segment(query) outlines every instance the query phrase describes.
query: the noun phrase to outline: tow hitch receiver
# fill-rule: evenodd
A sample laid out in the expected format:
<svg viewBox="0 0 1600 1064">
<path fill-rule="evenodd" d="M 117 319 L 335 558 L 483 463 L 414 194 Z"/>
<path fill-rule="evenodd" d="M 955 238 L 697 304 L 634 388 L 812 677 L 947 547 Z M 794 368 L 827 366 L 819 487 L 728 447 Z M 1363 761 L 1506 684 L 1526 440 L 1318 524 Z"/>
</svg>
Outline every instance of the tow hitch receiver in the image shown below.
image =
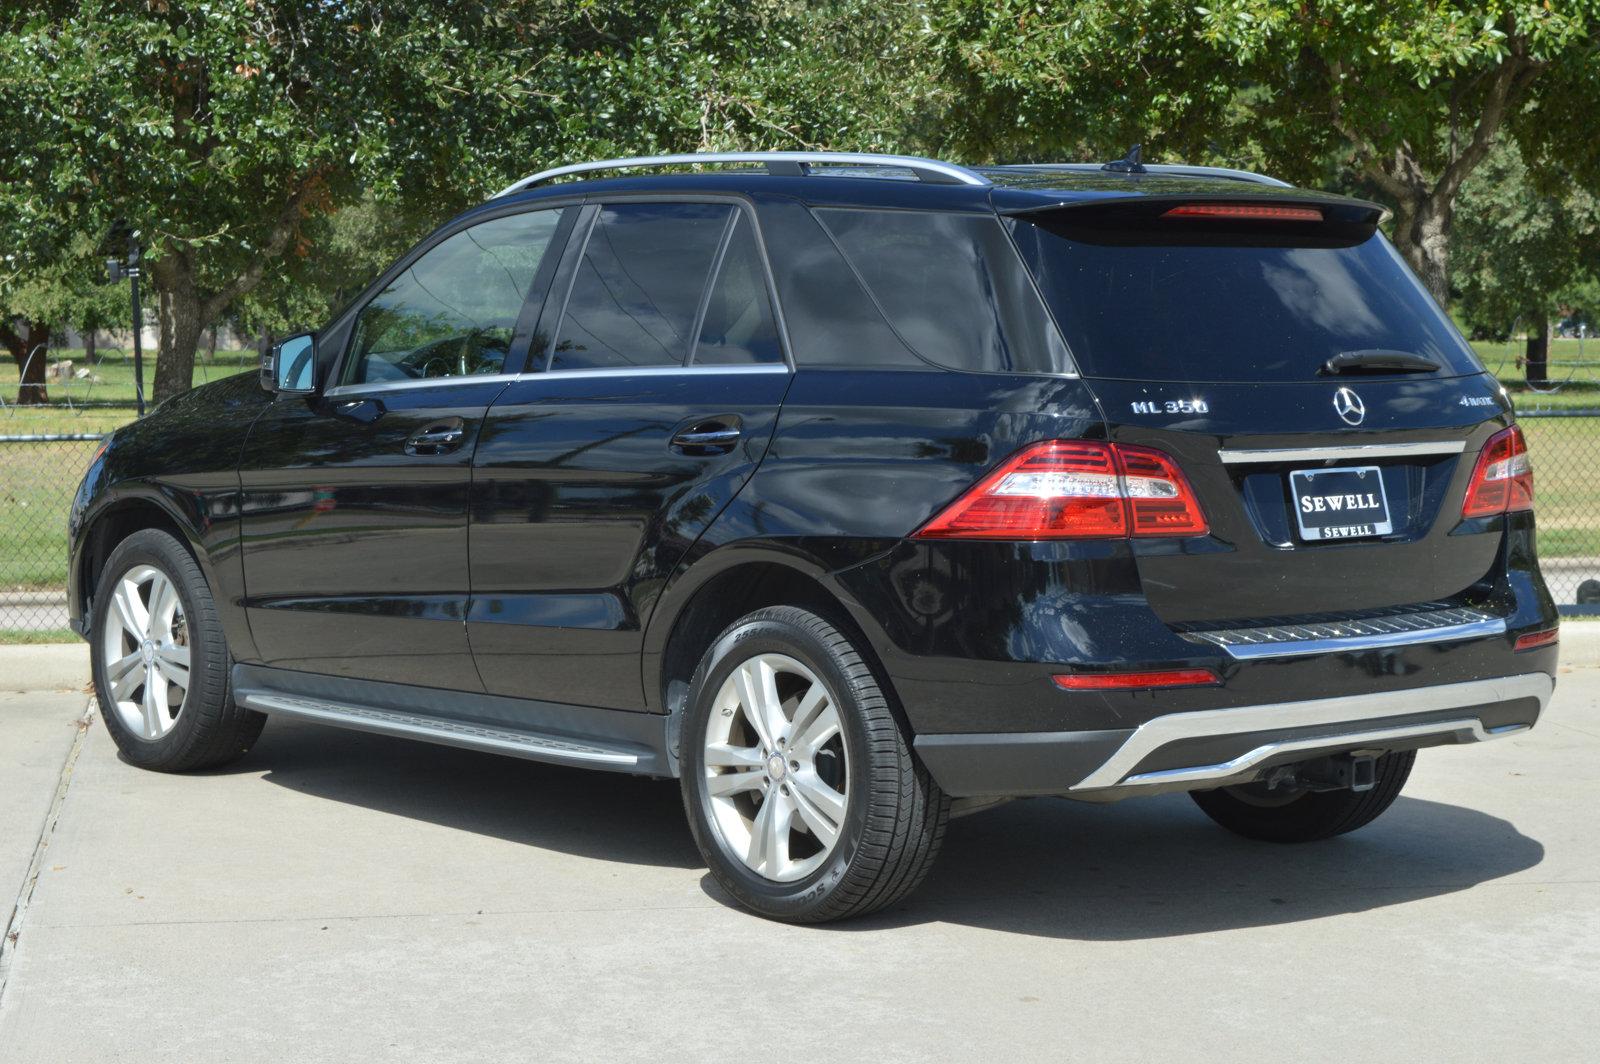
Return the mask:
<svg viewBox="0 0 1600 1064">
<path fill-rule="evenodd" d="M 1314 791 L 1348 790 L 1362 792 L 1370 790 L 1375 786 L 1377 757 L 1373 755 L 1336 755 L 1312 760 L 1295 766 L 1295 774 L 1300 785 Z"/>
</svg>

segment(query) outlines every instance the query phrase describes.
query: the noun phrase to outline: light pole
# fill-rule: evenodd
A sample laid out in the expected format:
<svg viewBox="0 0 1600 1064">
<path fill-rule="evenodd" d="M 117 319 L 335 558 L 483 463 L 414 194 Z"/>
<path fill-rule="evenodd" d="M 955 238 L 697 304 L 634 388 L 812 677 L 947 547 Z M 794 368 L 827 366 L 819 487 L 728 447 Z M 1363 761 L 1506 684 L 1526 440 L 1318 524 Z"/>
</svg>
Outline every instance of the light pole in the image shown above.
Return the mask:
<svg viewBox="0 0 1600 1064">
<path fill-rule="evenodd" d="M 141 253 L 137 232 L 130 232 L 128 238 L 128 251 L 126 261 L 120 262 L 114 257 L 106 258 L 108 280 L 115 282 L 127 277 L 130 281 L 133 322 L 133 343 L 137 416 L 142 417 L 145 411 L 142 368 L 142 318 L 139 286 Z"/>
</svg>

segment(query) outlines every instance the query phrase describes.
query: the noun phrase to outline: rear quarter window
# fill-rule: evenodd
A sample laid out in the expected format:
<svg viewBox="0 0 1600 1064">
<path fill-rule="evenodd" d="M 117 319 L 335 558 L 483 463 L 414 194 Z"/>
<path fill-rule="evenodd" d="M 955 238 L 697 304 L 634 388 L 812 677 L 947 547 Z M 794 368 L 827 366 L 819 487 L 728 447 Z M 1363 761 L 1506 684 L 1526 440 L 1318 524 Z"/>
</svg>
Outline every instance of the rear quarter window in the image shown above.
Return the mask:
<svg viewBox="0 0 1600 1064">
<path fill-rule="evenodd" d="M 1206 382 L 1273 382 L 1314 380 L 1327 359 L 1344 352 L 1380 349 L 1420 354 L 1440 363 L 1442 376 L 1476 374 L 1482 369 L 1470 348 L 1382 235 L 1369 230 L 1360 239 L 1308 241 L 1306 247 L 1260 235 L 1219 236 L 1213 231 L 1187 240 L 1175 231 L 1169 243 L 1148 227 L 1134 234 L 1072 223 L 1071 210 L 1013 220 L 1016 245 L 1062 330 L 1074 361 L 1086 376 L 1143 380 Z"/>
<path fill-rule="evenodd" d="M 818 209 L 814 211 L 895 332 L 921 360 L 946 368 L 981 372 L 1058 373 L 1071 369 L 1066 351 L 999 220 L 995 216 L 907 210 Z"/>
</svg>

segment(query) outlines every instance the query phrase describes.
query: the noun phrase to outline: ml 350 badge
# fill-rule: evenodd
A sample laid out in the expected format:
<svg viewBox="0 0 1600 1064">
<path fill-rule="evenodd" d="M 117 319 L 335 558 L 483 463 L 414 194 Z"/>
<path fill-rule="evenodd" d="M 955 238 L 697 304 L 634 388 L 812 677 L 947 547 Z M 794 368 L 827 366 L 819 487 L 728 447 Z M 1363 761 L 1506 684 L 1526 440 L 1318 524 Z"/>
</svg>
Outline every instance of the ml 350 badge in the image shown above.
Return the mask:
<svg viewBox="0 0 1600 1064">
<path fill-rule="evenodd" d="M 1342 539 L 1390 534 L 1393 529 L 1380 469 L 1368 466 L 1309 471 L 1294 471 L 1290 475 L 1297 520 L 1302 538 L 1306 540 Z"/>
</svg>

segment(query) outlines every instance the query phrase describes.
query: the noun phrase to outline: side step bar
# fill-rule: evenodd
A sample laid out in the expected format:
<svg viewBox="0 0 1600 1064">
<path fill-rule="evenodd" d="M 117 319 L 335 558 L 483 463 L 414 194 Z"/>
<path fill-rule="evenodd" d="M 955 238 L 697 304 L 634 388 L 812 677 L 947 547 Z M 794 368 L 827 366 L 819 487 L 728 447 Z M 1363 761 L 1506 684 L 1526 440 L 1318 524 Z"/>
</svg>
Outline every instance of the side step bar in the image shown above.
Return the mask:
<svg viewBox="0 0 1600 1064">
<path fill-rule="evenodd" d="M 664 718 L 650 714 L 559 706 L 553 704 L 470 695 L 441 699 L 442 692 L 392 688 L 399 686 L 333 679 L 315 694 L 303 690 L 309 677 L 260 667 L 235 666 L 235 697 L 242 706 L 270 715 L 569 766 L 663 776 L 675 774 L 662 748 L 652 740 L 654 733 L 664 735 Z M 529 724 L 565 724 L 563 731 L 545 731 Z M 258 682 L 271 673 L 288 681 L 282 685 Z M 476 720 L 444 714 L 469 712 Z"/>
</svg>

